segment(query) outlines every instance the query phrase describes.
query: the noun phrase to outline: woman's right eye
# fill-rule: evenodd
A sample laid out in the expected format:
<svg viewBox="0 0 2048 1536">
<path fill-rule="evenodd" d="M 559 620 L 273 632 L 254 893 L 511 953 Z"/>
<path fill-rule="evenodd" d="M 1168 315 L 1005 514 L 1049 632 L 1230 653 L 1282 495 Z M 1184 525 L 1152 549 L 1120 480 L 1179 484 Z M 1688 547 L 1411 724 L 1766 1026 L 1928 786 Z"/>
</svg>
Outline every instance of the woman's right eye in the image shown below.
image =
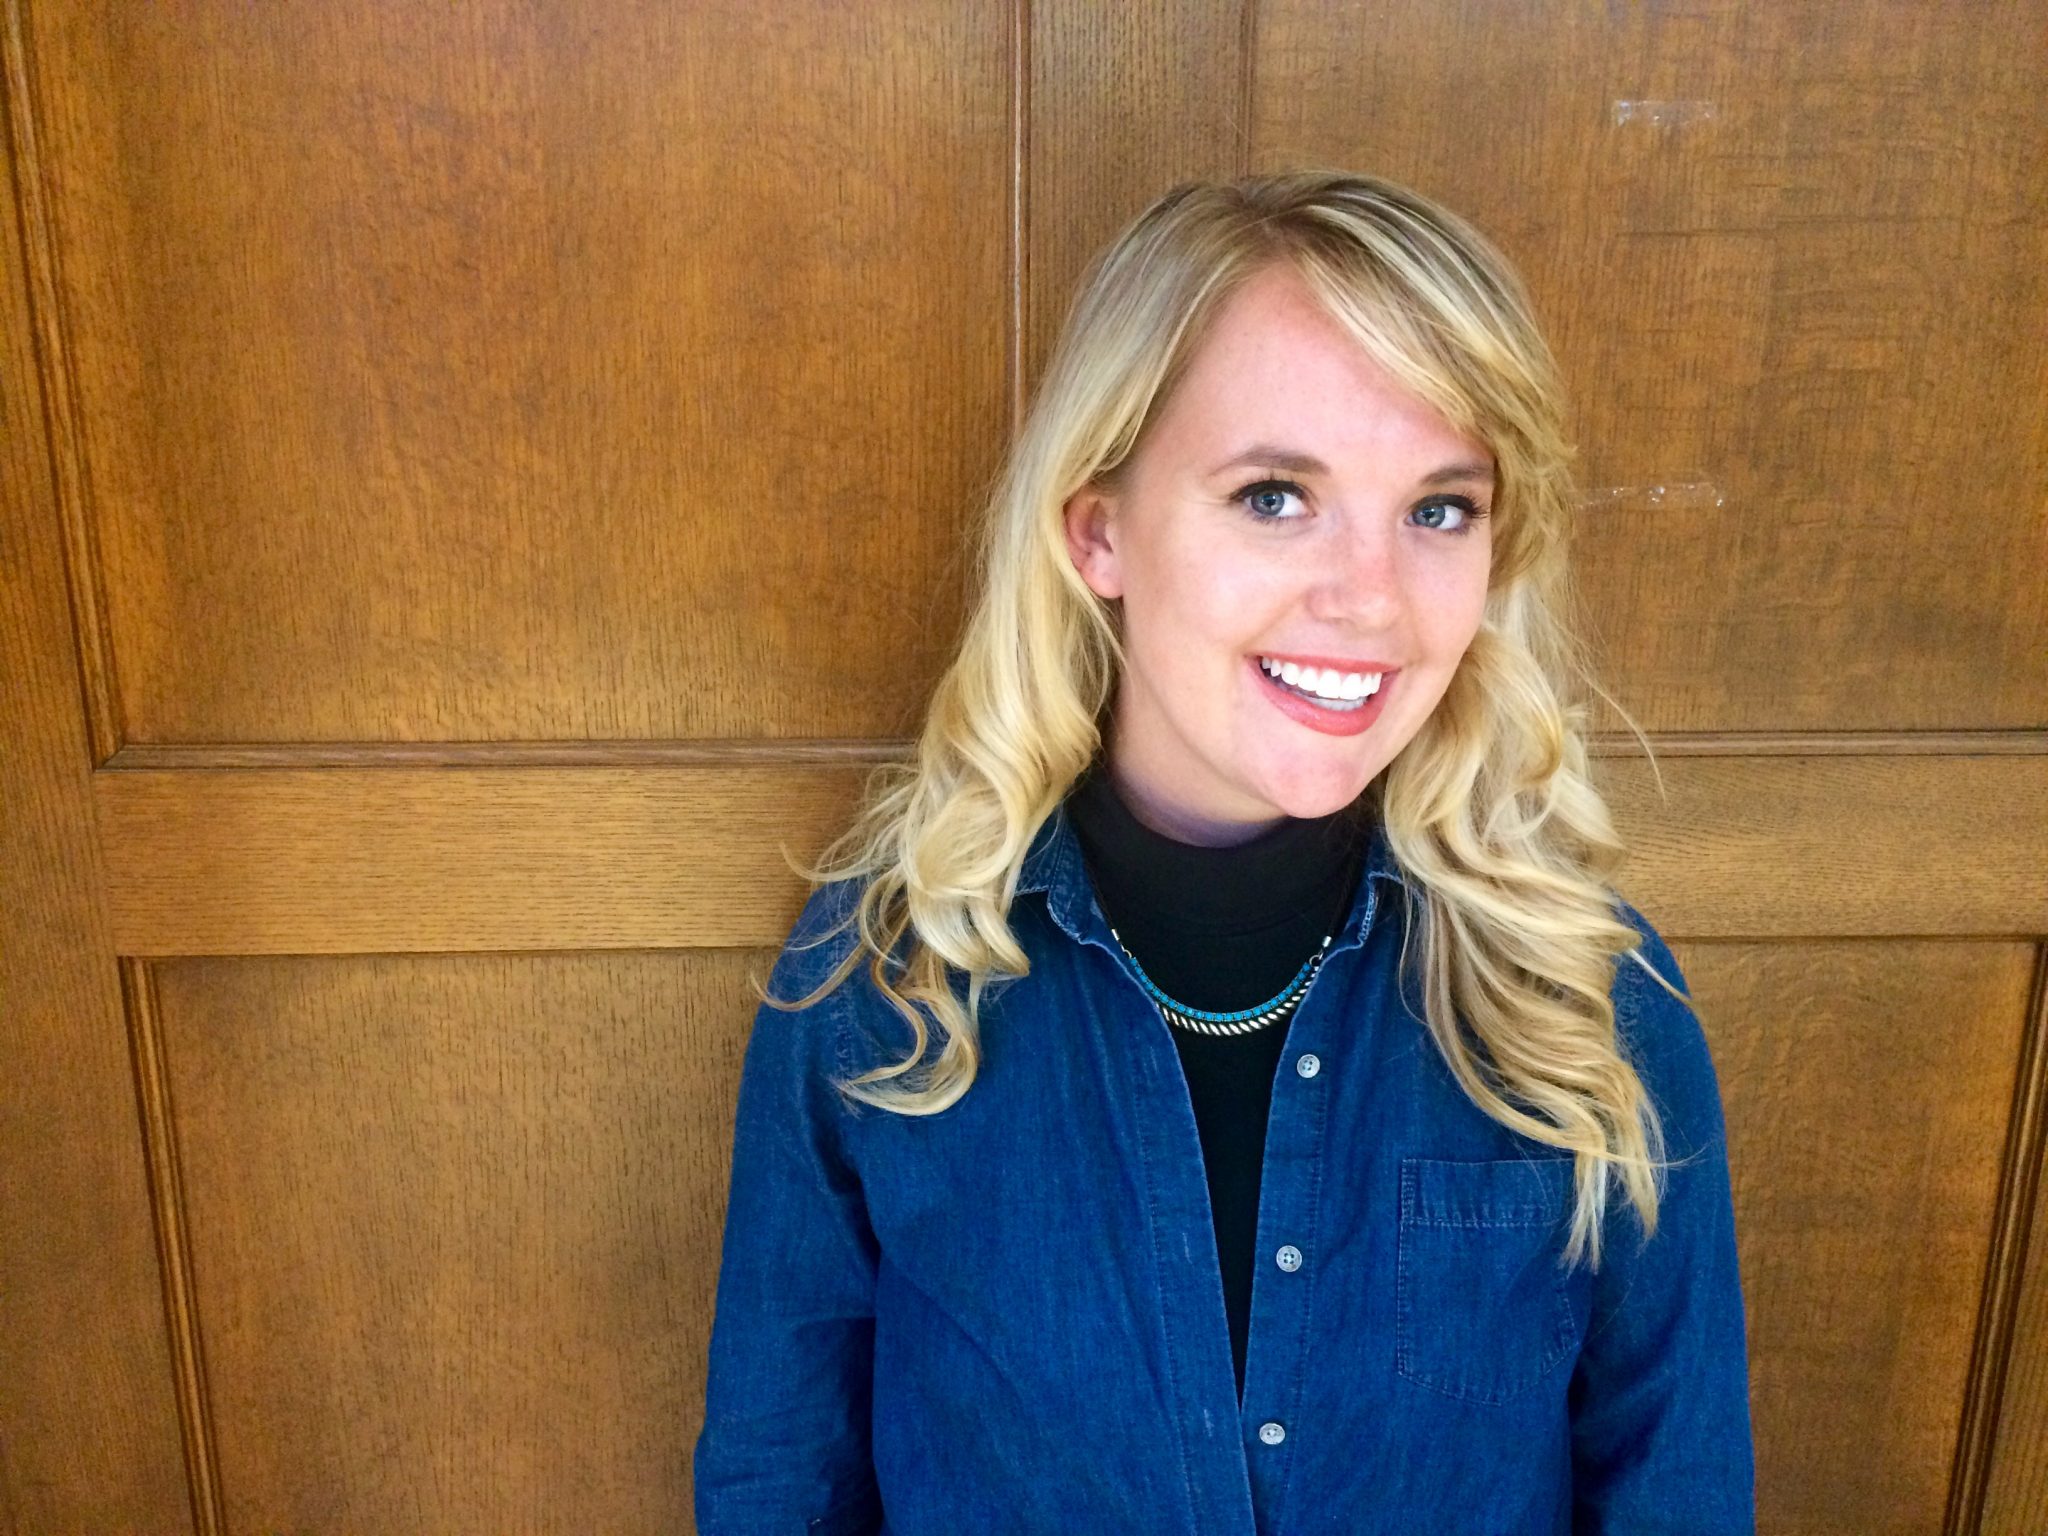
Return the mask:
<svg viewBox="0 0 2048 1536">
<path fill-rule="evenodd" d="M 1236 492 L 1232 499 L 1243 505 L 1256 522 L 1275 522 L 1296 520 L 1284 513 L 1284 497 L 1291 495 L 1301 497 L 1305 494 L 1297 484 L 1289 481 L 1268 479 L 1251 484 Z"/>
</svg>

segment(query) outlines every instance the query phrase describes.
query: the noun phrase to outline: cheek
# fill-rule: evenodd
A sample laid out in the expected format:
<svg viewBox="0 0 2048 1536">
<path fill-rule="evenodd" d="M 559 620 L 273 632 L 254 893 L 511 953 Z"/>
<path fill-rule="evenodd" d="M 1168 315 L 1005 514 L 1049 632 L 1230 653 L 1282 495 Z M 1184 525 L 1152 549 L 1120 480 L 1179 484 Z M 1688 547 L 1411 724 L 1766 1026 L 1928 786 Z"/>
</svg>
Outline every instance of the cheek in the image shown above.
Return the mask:
<svg viewBox="0 0 2048 1536">
<path fill-rule="evenodd" d="M 1248 630 L 1256 632 L 1277 591 L 1285 588 L 1285 574 L 1219 541 L 1206 546 L 1174 545 L 1156 551 L 1145 572 L 1152 606 L 1163 630 L 1169 630 L 1189 641 L 1209 640 L 1231 642 Z"/>
<path fill-rule="evenodd" d="M 1444 652 L 1462 654 L 1475 634 L 1484 616 L 1487 599 L 1489 566 L 1483 558 L 1460 567 L 1443 571 L 1440 579 L 1432 583 L 1423 616 L 1433 647 Z"/>
</svg>

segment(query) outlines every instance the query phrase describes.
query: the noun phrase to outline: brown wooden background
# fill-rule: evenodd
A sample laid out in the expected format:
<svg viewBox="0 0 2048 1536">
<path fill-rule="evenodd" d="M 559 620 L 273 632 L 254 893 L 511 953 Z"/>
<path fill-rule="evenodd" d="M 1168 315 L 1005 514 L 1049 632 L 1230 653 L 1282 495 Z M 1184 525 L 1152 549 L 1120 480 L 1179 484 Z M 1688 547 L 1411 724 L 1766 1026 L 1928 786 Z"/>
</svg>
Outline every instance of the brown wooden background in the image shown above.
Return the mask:
<svg viewBox="0 0 2048 1536">
<path fill-rule="evenodd" d="M 1174 179 L 1321 161 L 1394 174 L 1473 216 L 1524 266 L 1568 368 L 1584 453 L 1586 589 L 1612 688 L 1657 741 L 1663 789 L 1608 718 L 1601 770 L 1639 852 L 1626 889 L 1673 941 L 1701 1002 L 1727 1098 L 1750 1323 L 1763 1530 L 1785 1536 L 2048 1530 L 2048 1003 L 2048 213 L 2048 1 L 1660 5 L 1009 0 L 84 5 L 4 0 L 13 210 L 4 250 L 4 1064 L 0 1064 L 0 1527 L 7 1531 L 685 1529 L 748 991 L 802 901 L 777 846 L 813 852 L 848 810 L 866 765 L 900 751 L 964 609 L 961 535 L 1089 252 Z"/>
</svg>

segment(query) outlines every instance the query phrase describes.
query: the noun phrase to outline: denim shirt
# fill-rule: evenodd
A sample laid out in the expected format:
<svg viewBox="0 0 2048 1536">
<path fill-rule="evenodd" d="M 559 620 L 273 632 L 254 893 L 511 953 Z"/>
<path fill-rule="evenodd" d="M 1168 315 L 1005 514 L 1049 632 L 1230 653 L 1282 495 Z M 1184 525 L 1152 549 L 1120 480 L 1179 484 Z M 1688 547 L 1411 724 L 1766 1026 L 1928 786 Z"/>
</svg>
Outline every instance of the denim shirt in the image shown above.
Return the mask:
<svg viewBox="0 0 2048 1536">
<path fill-rule="evenodd" d="M 1719 1082 L 1697 1017 L 1624 957 L 1612 983 L 1621 1043 L 1661 1112 L 1671 1167 L 1652 1239 L 1619 1188 L 1610 1192 L 1600 1271 L 1559 1268 L 1573 1191 L 1569 1156 L 1504 1128 L 1470 1103 L 1435 1049 L 1412 978 L 1396 982 L 1409 881 L 1376 829 L 1351 910 L 1287 1030 L 1269 1116 L 1243 1404 L 1238 1396 L 1198 1130 L 1172 1037 L 1107 930 L 1063 803 L 1036 834 L 1008 917 L 1032 969 L 984 992 L 979 1075 L 964 1097 L 940 1114 L 911 1118 L 845 1100 L 829 1082 L 905 1055 L 913 1037 L 860 965 L 828 999 L 801 1013 L 759 1008 L 743 1062 L 702 1429 L 694 1454 L 695 1518 L 703 1535 L 1083 1536 L 1087 1533 L 1722 1536 L 1756 1530 L 1745 1330 Z M 855 942 L 850 932 L 801 950 L 851 908 L 853 880 L 813 892 L 769 978 L 775 996 L 803 996 Z M 1688 991 L 1670 951 L 1638 911 L 1615 896 L 1648 961 Z"/>
</svg>

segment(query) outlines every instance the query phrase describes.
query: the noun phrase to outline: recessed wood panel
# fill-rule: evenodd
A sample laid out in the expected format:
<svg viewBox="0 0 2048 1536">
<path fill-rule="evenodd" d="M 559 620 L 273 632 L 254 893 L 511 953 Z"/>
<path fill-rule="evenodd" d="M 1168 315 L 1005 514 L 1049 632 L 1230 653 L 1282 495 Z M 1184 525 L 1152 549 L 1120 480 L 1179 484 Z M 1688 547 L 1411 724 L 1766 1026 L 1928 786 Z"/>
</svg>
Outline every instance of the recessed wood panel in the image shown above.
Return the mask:
<svg viewBox="0 0 2048 1536">
<path fill-rule="evenodd" d="M 1366 3 L 1272 0 L 1260 5 L 1253 104 L 1258 168 L 1322 161 L 1386 173 L 1441 198 L 1494 235 L 1528 276 L 1575 397 L 1585 490 L 1583 581 L 1612 691 L 1647 730 L 2035 728 L 2048 721 L 2048 388 L 2038 357 L 2048 298 L 2048 224 L 2042 217 L 2048 97 L 2039 87 L 2048 3 L 1932 7 L 1915 0 L 1764 6 L 1717 0 L 1703 7 Z"/>
<path fill-rule="evenodd" d="M 2048 930 L 2048 756 L 1824 755 L 1659 757 L 1654 765 L 1629 756 L 1595 759 L 1595 777 L 1631 850 L 1621 883 L 1669 932 L 1689 936 L 2034 936 Z"/>
<path fill-rule="evenodd" d="M 808 861 L 847 822 L 862 782 L 853 770 L 734 766 L 685 769 L 306 770 L 97 774 L 109 820 L 101 824 L 114 875 L 117 941 L 128 955 L 225 955 L 770 945 L 780 943 L 808 892 L 787 861 Z"/>
<path fill-rule="evenodd" d="M 1683 945 L 1676 948 L 1709 1034 L 1726 1108 L 1748 1323 L 1761 1527 L 1775 1536 L 1915 1536 L 1942 1529 L 2034 965 L 2033 947 L 2021 944 L 1831 942 L 1777 945 Z"/>
<path fill-rule="evenodd" d="M 568 8 L 365 6 L 286 12 L 230 6 L 38 7 L 31 36 L 71 391 L 82 425 L 99 567 L 124 743 L 882 736 L 904 733 L 960 618 L 959 545 L 972 499 L 1001 452 L 1009 259 L 1010 22 L 993 1 L 911 0 L 853 6 L 609 3 Z"/>
<path fill-rule="evenodd" d="M 746 975 L 765 979 L 770 953 L 728 951 L 683 957 L 657 954 L 184 961 L 155 966 L 226 1530 L 685 1530 L 727 1186 L 734 1093 L 754 1003 Z"/>
</svg>

